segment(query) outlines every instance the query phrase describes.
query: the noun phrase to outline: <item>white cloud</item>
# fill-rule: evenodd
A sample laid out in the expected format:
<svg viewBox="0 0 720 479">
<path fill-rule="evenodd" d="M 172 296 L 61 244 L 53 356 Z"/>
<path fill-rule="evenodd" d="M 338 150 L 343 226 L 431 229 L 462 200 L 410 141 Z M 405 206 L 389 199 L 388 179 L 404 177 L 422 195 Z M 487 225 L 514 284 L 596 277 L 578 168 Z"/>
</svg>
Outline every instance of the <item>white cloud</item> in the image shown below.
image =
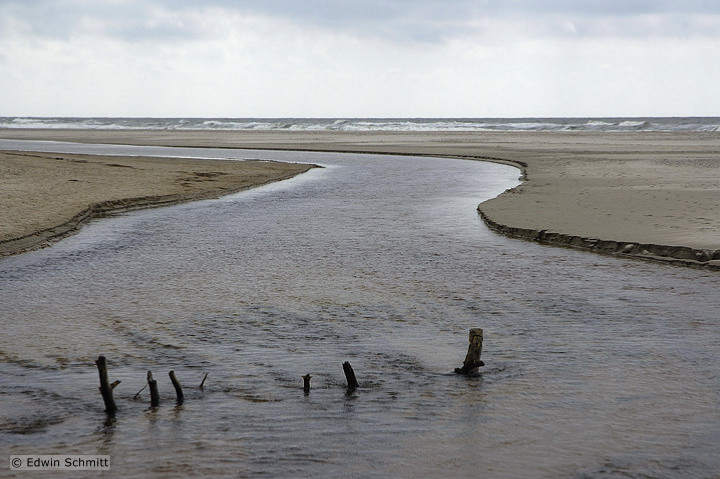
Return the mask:
<svg viewBox="0 0 720 479">
<path fill-rule="evenodd" d="M 678 10 L 679 2 L 464 1 L 373 1 L 344 3 L 321 1 L 309 4 L 289 0 L 276 2 L 214 1 L 205 2 L 48 0 L 35 2 L 5 2 L 0 5 L 0 115 L 159 116 L 461 116 L 716 115 L 720 108 L 713 82 L 720 72 L 720 12 L 703 12 L 701 2 L 687 1 L 686 10 Z M 322 10 L 332 3 L 335 9 Z"/>
</svg>

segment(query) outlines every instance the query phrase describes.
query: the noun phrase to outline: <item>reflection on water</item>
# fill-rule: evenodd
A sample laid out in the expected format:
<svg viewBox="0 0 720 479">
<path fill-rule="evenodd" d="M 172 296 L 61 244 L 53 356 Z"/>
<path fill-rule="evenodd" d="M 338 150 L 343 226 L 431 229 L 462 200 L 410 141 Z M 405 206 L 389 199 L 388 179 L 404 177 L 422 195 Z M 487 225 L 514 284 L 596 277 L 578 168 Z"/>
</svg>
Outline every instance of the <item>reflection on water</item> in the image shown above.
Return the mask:
<svg viewBox="0 0 720 479">
<path fill-rule="evenodd" d="M 0 441 L 6 454 L 110 454 L 113 477 L 439 477 L 708 477 L 720 474 L 720 380 L 719 275 L 712 273 L 617 259 L 507 239 L 488 232 L 476 214 L 475 205 L 515 184 L 518 172 L 506 166 L 467 161 L 358 155 L 192 150 L 193 155 L 253 157 L 320 163 L 327 167 L 290 180 L 221 199 L 134 213 L 92 223 L 79 234 L 45 250 L 0 260 L 1 328 Z M 123 380 L 114 392 L 120 409 L 113 421 L 104 416 L 93 360 L 100 354 L 108 356 L 111 380 Z M 485 329 L 482 375 L 468 379 L 450 373 L 463 362 L 470 327 Z M 151 410 L 147 390 L 135 399 L 149 369 L 160 384 L 161 406 Z M 340 363 L 351 361 L 362 387 L 348 394 Z M 178 407 L 166 372 L 174 369 L 186 389 L 186 401 Z M 311 393 L 303 394 L 301 375 L 313 374 Z M 203 390 L 197 387 L 206 371 L 210 375 Z"/>
</svg>

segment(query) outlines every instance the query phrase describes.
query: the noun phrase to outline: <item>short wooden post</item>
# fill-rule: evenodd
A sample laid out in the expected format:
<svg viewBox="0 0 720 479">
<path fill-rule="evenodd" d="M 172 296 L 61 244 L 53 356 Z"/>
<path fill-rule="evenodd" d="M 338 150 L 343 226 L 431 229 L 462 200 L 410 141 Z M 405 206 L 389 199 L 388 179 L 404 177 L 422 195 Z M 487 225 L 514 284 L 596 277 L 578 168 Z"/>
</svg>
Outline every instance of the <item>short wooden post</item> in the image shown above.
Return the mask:
<svg viewBox="0 0 720 479">
<path fill-rule="evenodd" d="M 177 400 L 178 403 L 182 403 L 184 398 L 183 390 L 182 389 L 181 385 L 177 379 L 174 371 L 170 371 L 169 376 L 174 387 L 176 392 Z"/>
<path fill-rule="evenodd" d="M 151 399 L 151 407 L 155 407 L 159 405 L 159 394 L 158 390 L 157 381 L 153 379 L 152 372 L 148 370 L 147 376 L 147 380 L 150 391 Z"/>
<path fill-rule="evenodd" d="M 455 372 L 459 374 L 464 374 L 466 375 L 477 371 L 480 366 L 485 366 L 484 362 L 480 359 L 482 350 L 483 336 L 483 330 L 480 328 L 474 328 L 469 330 L 469 342 L 468 351 L 463 364 L 462 368 L 456 368 Z"/>
<path fill-rule="evenodd" d="M 116 381 L 110 384 L 108 378 L 106 359 L 104 356 L 99 356 L 99 358 L 95 361 L 98 369 L 100 384 L 99 388 L 105 404 L 106 412 L 109 415 L 113 415 L 116 413 L 117 409 L 113 396 L 113 390 L 121 381 Z"/>
<path fill-rule="evenodd" d="M 359 385 L 357 381 L 352 367 L 349 362 L 343 362 L 343 368 L 347 381 L 347 385 L 348 389 L 355 389 L 359 387 Z"/>
<path fill-rule="evenodd" d="M 302 376 L 303 380 L 303 388 L 305 393 L 308 394 L 310 390 L 310 379 L 313 377 L 309 374 L 307 374 Z"/>
</svg>

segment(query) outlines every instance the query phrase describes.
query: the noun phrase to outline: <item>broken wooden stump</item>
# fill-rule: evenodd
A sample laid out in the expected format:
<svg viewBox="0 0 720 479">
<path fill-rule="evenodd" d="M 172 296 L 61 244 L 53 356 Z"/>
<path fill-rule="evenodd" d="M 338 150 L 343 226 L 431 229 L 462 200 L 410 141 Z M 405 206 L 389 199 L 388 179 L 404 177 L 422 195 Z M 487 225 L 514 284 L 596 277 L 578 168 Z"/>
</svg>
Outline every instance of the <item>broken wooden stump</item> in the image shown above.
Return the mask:
<svg viewBox="0 0 720 479">
<path fill-rule="evenodd" d="M 483 336 L 483 330 L 480 328 L 474 328 L 469 330 L 469 342 L 468 351 L 463 364 L 462 368 L 456 368 L 454 372 L 465 375 L 477 372 L 478 368 L 485 365 L 483 361 L 480 359 L 482 350 Z"/>
<path fill-rule="evenodd" d="M 302 376 L 303 382 L 303 389 L 306 395 L 307 394 L 308 394 L 310 390 L 310 379 L 313 377 L 309 374 L 307 374 Z"/>
<path fill-rule="evenodd" d="M 109 384 L 106 361 L 105 356 L 99 356 L 99 358 L 95 361 L 98 369 L 100 384 L 99 388 L 105 404 L 106 412 L 109 415 L 113 415 L 116 413 L 117 409 L 113 396 L 113 390 L 120 382 L 119 380 Z"/>
<path fill-rule="evenodd" d="M 342 366 L 346 377 L 348 389 L 352 390 L 360 387 L 357 381 L 353 370 L 349 362 L 344 362 Z"/>
<path fill-rule="evenodd" d="M 169 376 L 173 385 L 175 389 L 177 398 L 177 402 L 180 404 L 183 402 L 184 396 L 183 392 L 182 387 L 176 376 L 174 371 L 170 371 Z"/>
<path fill-rule="evenodd" d="M 153 379 L 152 372 L 148 370 L 147 377 L 147 382 L 150 390 L 151 402 L 151 407 L 155 407 L 159 405 L 159 394 L 158 390 L 157 381 Z"/>
</svg>

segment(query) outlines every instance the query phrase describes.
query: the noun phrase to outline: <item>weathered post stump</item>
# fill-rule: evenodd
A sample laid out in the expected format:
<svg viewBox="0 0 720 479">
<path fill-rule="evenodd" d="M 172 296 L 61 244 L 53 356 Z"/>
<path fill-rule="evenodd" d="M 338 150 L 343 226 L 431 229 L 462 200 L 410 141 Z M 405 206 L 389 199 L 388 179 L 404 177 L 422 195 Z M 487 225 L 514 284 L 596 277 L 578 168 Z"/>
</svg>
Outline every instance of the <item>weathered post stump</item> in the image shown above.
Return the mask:
<svg viewBox="0 0 720 479">
<path fill-rule="evenodd" d="M 303 387 L 305 394 L 308 394 L 310 390 L 310 379 L 313 377 L 309 374 L 307 374 L 302 376 L 303 380 Z"/>
<path fill-rule="evenodd" d="M 153 379 L 152 372 L 148 370 L 147 376 L 147 380 L 150 391 L 151 401 L 151 407 L 155 407 L 159 405 L 159 394 L 158 390 L 157 381 Z"/>
<path fill-rule="evenodd" d="M 182 387 L 176 376 L 174 371 L 170 371 L 169 376 L 174 387 L 176 392 L 177 400 L 178 404 L 182 404 L 184 397 Z"/>
<path fill-rule="evenodd" d="M 465 375 L 477 372 L 478 367 L 485 365 L 483 361 L 480 359 L 482 350 L 483 336 L 483 330 L 480 328 L 474 328 L 469 330 L 469 344 L 468 351 L 463 364 L 462 368 L 456 368 L 454 372 Z"/>
<path fill-rule="evenodd" d="M 353 370 L 349 362 L 344 362 L 342 366 L 346 377 L 348 389 L 353 390 L 359 387 L 359 385 L 357 381 Z"/>
<path fill-rule="evenodd" d="M 105 404 L 106 412 L 109 415 L 113 415 L 116 413 L 117 409 L 113 396 L 113 390 L 120 382 L 119 380 L 109 384 L 107 369 L 106 358 L 103 356 L 99 356 L 99 358 L 95 361 L 98 369 L 100 384 L 99 388 Z"/>
</svg>

